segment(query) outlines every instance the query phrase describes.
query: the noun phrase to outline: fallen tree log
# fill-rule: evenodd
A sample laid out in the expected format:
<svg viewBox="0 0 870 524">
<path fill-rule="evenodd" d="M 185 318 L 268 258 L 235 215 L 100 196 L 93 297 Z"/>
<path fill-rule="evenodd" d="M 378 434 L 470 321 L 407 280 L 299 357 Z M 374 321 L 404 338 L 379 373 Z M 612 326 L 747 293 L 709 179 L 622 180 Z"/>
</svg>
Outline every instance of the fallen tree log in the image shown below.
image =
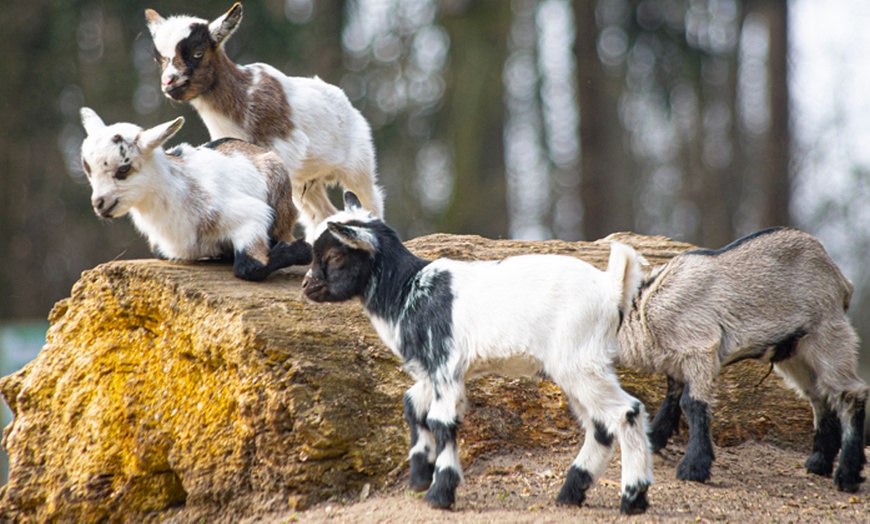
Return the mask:
<svg viewBox="0 0 870 524">
<path fill-rule="evenodd" d="M 59 302 L 51 313 L 47 343 L 35 360 L 19 372 L 0 380 L 0 391 L 14 413 L 14 422 L 5 430 L 3 444 L 10 455 L 9 481 L 0 492 L 0 519 L 89 522 L 126 520 L 231 521 L 261 512 L 298 508 L 407 475 L 407 433 L 402 416 L 401 396 L 410 383 L 399 362 L 383 347 L 358 303 L 314 304 L 302 296 L 299 274 L 278 273 L 262 284 L 237 280 L 226 265 L 142 260 L 111 262 L 84 273 L 68 298 Z M 493 448 L 549 447 L 580 435 L 560 391 L 547 380 L 484 377 L 470 382 L 471 409 L 460 431 L 463 463 Z M 748 361 L 725 370 L 714 415 L 713 435 L 718 445 L 736 444 L 754 438 L 808 450 L 812 432 L 812 411 L 774 376 L 762 381 L 768 367 Z M 577 256 L 603 268 L 609 252 L 609 243 L 524 242 L 438 234 L 411 240 L 407 246 L 422 257 L 484 260 L 528 253 L 556 253 Z M 621 370 L 622 384 L 654 413 L 665 392 L 665 377 Z M 620 234 L 614 237 L 636 247 L 655 265 L 693 246 L 660 237 Z"/>
</svg>

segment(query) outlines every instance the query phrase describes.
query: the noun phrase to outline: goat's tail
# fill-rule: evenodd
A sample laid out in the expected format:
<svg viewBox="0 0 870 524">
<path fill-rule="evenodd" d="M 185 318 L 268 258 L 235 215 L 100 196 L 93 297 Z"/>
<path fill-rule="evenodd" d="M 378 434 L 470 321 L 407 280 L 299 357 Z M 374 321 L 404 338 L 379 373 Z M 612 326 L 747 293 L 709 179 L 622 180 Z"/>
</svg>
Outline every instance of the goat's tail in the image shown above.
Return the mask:
<svg viewBox="0 0 870 524">
<path fill-rule="evenodd" d="M 612 242 L 610 255 L 606 272 L 610 276 L 618 297 L 618 305 L 621 317 L 627 315 L 631 308 L 632 302 L 640 287 L 643 277 L 642 265 L 649 265 L 644 257 L 631 247 L 619 242 Z"/>
</svg>

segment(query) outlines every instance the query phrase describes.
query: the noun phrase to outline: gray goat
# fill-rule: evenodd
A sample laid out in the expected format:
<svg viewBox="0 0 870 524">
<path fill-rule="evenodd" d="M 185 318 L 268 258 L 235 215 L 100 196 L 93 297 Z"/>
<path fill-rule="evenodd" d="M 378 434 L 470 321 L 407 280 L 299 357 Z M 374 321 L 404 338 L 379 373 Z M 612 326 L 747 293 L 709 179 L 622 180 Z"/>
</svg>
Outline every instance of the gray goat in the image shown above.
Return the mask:
<svg viewBox="0 0 870 524">
<path fill-rule="evenodd" d="M 811 403 L 814 414 L 814 435 L 812 452 L 805 465 L 809 472 L 830 477 L 837 452 L 842 448 L 834 481 L 839 491 L 856 492 L 863 479 L 860 474 L 865 463 L 863 432 L 868 387 L 856 374 L 858 337 L 845 314 L 854 288 L 814 237 L 792 228 L 771 228 L 748 235 L 719 250 L 695 250 L 679 255 L 647 276 L 619 333 L 621 365 L 667 374 L 669 391 L 650 428 L 650 438 L 654 452 L 662 449 L 678 426 L 681 411 L 686 414 L 690 432 L 686 453 L 676 472 L 679 480 L 707 481 L 714 456 L 710 436 L 710 406 L 714 402 L 717 375 L 723 366 L 751 358 L 769 362 L 788 385 Z"/>
</svg>

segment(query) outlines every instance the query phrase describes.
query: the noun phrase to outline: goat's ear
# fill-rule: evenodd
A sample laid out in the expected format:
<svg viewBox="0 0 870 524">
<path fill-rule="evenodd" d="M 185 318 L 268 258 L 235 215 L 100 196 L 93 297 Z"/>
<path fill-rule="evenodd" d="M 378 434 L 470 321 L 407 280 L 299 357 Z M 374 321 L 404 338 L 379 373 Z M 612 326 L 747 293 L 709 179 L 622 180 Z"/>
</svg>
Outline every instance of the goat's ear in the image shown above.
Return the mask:
<svg viewBox="0 0 870 524">
<path fill-rule="evenodd" d="M 347 210 L 358 209 L 362 209 L 362 205 L 359 199 L 356 194 L 351 191 L 345 191 L 343 196 L 344 200 L 344 209 Z"/>
<path fill-rule="evenodd" d="M 332 222 L 328 222 L 327 225 L 329 231 L 342 243 L 352 248 L 365 251 L 371 254 L 375 252 L 376 248 L 376 238 L 370 228 Z"/>
<path fill-rule="evenodd" d="M 137 143 L 142 154 L 148 154 L 161 145 L 178 132 L 184 123 L 184 117 L 179 117 L 174 120 L 154 127 L 146 130 L 141 131 L 137 137 Z"/>
<path fill-rule="evenodd" d="M 161 25 L 165 20 L 158 12 L 152 9 L 145 9 L 145 16 L 147 25 L 152 35 L 153 36 L 157 26 Z"/>
<path fill-rule="evenodd" d="M 208 26 L 210 36 L 217 46 L 221 46 L 226 39 L 231 36 L 238 26 L 242 19 L 243 13 L 242 3 L 236 2 L 225 14 L 211 22 Z"/>
<path fill-rule="evenodd" d="M 80 110 L 80 114 L 83 126 L 87 134 L 91 135 L 105 128 L 106 126 L 102 119 L 98 116 L 96 112 L 90 108 L 86 107 L 82 107 Z"/>
</svg>

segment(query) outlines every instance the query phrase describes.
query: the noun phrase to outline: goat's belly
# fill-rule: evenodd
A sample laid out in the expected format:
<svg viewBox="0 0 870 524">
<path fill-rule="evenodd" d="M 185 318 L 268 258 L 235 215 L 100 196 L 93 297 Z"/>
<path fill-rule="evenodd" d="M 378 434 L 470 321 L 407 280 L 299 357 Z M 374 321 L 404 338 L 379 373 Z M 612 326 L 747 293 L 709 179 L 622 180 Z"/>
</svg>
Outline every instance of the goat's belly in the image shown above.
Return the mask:
<svg viewBox="0 0 870 524">
<path fill-rule="evenodd" d="M 540 374 L 543 369 L 541 361 L 530 355 L 525 354 L 473 362 L 469 367 L 466 373 L 466 378 L 471 378 L 482 375 L 493 374 L 509 377 L 515 377 L 532 376 Z"/>
</svg>

